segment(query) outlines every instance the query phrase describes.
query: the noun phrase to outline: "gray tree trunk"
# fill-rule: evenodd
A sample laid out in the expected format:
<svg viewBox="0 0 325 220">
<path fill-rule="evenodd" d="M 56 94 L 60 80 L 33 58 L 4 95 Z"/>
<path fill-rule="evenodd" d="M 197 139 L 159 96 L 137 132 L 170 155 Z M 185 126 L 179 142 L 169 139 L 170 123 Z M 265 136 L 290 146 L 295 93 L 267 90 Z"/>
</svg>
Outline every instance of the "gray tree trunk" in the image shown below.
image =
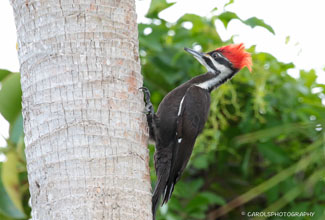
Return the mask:
<svg viewBox="0 0 325 220">
<path fill-rule="evenodd" d="M 148 137 L 146 121 L 143 111 L 142 93 L 137 90 L 142 84 L 138 52 L 138 38 L 134 0 L 10 0 L 14 10 L 18 39 L 18 53 L 20 62 L 21 80 L 23 95 L 23 112 L 27 163 L 30 188 L 33 219 L 48 220 L 57 219 L 86 219 L 133 220 L 151 219 L 151 191 L 148 163 L 147 141 Z"/>
</svg>

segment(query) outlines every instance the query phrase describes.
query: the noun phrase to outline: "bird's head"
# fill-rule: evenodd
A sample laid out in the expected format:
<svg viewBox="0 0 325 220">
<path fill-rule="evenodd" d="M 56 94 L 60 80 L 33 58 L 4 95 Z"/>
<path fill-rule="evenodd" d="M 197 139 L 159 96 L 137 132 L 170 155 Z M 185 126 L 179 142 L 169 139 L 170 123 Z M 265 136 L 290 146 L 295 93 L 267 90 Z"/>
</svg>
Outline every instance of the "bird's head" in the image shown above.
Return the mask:
<svg viewBox="0 0 325 220">
<path fill-rule="evenodd" d="M 233 44 L 218 48 L 217 49 L 207 53 L 198 52 L 188 48 L 183 48 L 188 52 L 194 56 L 200 63 L 206 67 L 208 71 L 216 74 L 221 73 L 229 72 L 229 74 L 233 74 L 233 73 L 238 71 L 246 66 L 250 71 L 252 70 L 251 65 L 252 67 L 252 62 L 251 55 L 247 52 L 245 50 L 243 43 L 239 44 Z"/>
</svg>

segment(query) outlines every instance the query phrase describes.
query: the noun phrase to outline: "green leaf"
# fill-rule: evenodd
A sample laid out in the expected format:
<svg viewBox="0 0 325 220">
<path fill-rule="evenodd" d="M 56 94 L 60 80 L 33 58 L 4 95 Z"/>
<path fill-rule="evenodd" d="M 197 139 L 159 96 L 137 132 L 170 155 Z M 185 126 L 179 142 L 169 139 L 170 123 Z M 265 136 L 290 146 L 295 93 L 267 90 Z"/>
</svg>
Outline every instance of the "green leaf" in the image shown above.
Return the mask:
<svg viewBox="0 0 325 220">
<path fill-rule="evenodd" d="M 246 20 L 243 20 L 236 15 L 235 13 L 227 11 L 228 12 L 224 12 L 217 17 L 223 22 L 223 23 L 226 28 L 231 20 L 236 19 L 240 20 L 242 22 L 247 25 L 248 25 L 253 28 L 257 26 L 259 26 L 265 28 L 272 33 L 275 34 L 275 33 L 272 27 L 264 22 L 262 19 L 259 19 L 255 17 L 252 17 Z"/>
<path fill-rule="evenodd" d="M 16 144 L 18 143 L 20 137 L 22 137 L 24 133 L 23 132 L 23 121 L 22 114 L 20 113 L 14 122 L 10 125 L 10 129 L 9 133 L 10 135 L 9 137 L 10 141 L 11 141 Z"/>
<path fill-rule="evenodd" d="M 5 216 L 17 219 L 25 218 L 26 217 L 24 213 L 18 208 L 16 206 L 12 200 L 11 199 L 3 184 L 1 177 L 0 180 L 0 216 L 1 218 L 1 214 Z M 0 171 L 2 168 L 2 166 L 0 166 Z M 1 175 L 1 171 L 0 173 Z"/>
<path fill-rule="evenodd" d="M 281 209 L 287 205 L 289 203 L 293 201 L 304 191 L 306 191 L 311 188 L 314 188 L 315 183 L 318 181 L 320 177 L 324 176 L 325 172 L 325 171 L 324 167 L 322 170 L 319 170 L 315 172 L 310 176 L 309 175 L 308 180 L 295 186 L 294 188 L 289 188 L 283 196 L 265 209 L 264 208 L 263 212 L 275 212 Z M 294 210 L 291 211 L 297 211 L 301 212 L 306 210 L 304 210 L 308 205 L 309 207 L 310 203 L 302 203 L 304 202 L 297 204 L 294 205 Z M 265 219 L 263 218 L 257 218 L 260 219 Z M 296 207 L 298 206 L 299 208 Z"/>
<path fill-rule="evenodd" d="M 187 182 L 181 181 L 177 183 L 175 187 L 174 192 L 175 195 L 187 198 L 190 198 L 194 196 L 202 186 L 204 183 L 202 179 L 200 178 L 189 182 Z"/>
<path fill-rule="evenodd" d="M 317 76 L 315 70 L 310 70 L 309 72 L 302 70 L 300 72 L 300 77 L 305 81 L 305 85 L 308 87 L 310 87 L 315 83 L 316 83 Z"/>
<path fill-rule="evenodd" d="M 234 0 L 229 0 L 230 1 L 223 6 L 225 7 L 229 5 L 234 3 Z"/>
<path fill-rule="evenodd" d="M 273 163 L 278 164 L 282 164 L 289 163 L 290 161 L 290 159 L 285 151 L 281 148 L 271 143 L 260 143 L 258 146 L 259 151 L 263 154 L 263 156 L 270 160 Z"/>
<path fill-rule="evenodd" d="M 188 212 L 190 216 L 199 219 L 203 219 L 205 215 L 204 215 L 206 211 L 209 207 L 211 205 L 222 205 L 226 204 L 225 200 L 221 197 L 213 193 L 209 192 L 201 192 L 203 193 L 199 193 L 187 204 L 185 210 L 187 214 Z"/>
<path fill-rule="evenodd" d="M 198 156 L 192 159 L 194 160 L 190 163 L 194 164 L 192 165 L 198 169 L 204 169 L 208 168 L 209 164 L 208 159 L 208 155 L 206 154 L 202 154 Z"/>
<path fill-rule="evenodd" d="M 199 194 L 201 195 L 200 196 L 204 197 L 205 198 L 209 201 L 209 205 L 210 204 L 225 205 L 226 203 L 226 201 L 220 196 L 214 193 L 208 192 L 203 192 Z"/>
<path fill-rule="evenodd" d="M 243 22 L 248 25 L 252 27 L 253 28 L 257 26 L 263 27 L 269 31 L 273 34 L 275 34 L 275 33 L 272 27 L 264 22 L 262 19 L 259 19 L 255 17 L 251 17 L 253 18 L 250 18 L 244 21 Z"/>
<path fill-rule="evenodd" d="M 20 136 L 20 137 L 17 142 L 16 145 L 16 151 L 19 158 L 21 160 L 25 163 L 21 165 L 25 166 L 26 160 L 25 149 L 24 136 Z"/>
<path fill-rule="evenodd" d="M 237 19 L 242 20 L 237 16 L 238 15 L 232 12 L 227 12 L 229 11 L 225 12 L 219 15 L 218 17 L 222 22 L 226 28 L 227 28 L 227 27 L 229 23 L 232 19 Z"/>
<path fill-rule="evenodd" d="M 181 205 L 180 201 L 173 196 L 172 196 L 169 202 L 168 203 L 168 210 L 176 210 L 174 211 L 180 210 L 182 209 L 182 205 Z M 166 210 L 161 210 L 161 214 L 162 213 Z"/>
<path fill-rule="evenodd" d="M 320 159 L 319 151 L 316 151 L 309 155 L 303 158 L 299 161 L 287 168 L 276 174 L 276 175 L 260 184 L 259 185 L 252 188 L 248 191 L 229 202 L 225 205 L 221 207 L 216 210 L 216 215 L 214 216 L 218 217 L 222 216 L 229 212 L 235 208 L 242 205 L 275 186 L 281 182 L 285 180 L 295 173 L 296 173 L 305 169 L 309 165 L 316 160 Z"/>
<path fill-rule="evenodd" d="M 248 148 L 245 153 L 242 164 L 242 171 L 245 177 L 247 177 L 249 172 L 249 166 L 251 158 L 251 156 L 252 148 Z"/>
<path fill-rule="evenodd" d="M 313 220 L 323 220 L 325 216 L 325 206 L 321 204 L 316 204 L 312 207 L 311 211 L 314 212 L 315 212 L 315 214 L 313 218 Z"/>
<path fill-rule="evenodd" d="M 151 18 L 158 18 L 158 14 L 165 9 L 175 4 L 175 2 L 173 3 L 167 3 L 166 0 L 152 0 L 150 5 L 149 10 L 146 16 L 146 17 Z"/>
<path fill-rule="evenodd" d="M 290 211 L 295 212 L 307 212 L 308 209 L 311 204 L 311 202 L 307 201 L 309 202 L 301 202 L 293 205 Z M 299 218 L 302 219 L 304 218 Z"/>
<path fill-rule="evenodd" d="M 0 219 L 3 220 L 13 220 L 15 219 L 2 214 L 1 210 L 0 212 Z"/>
<path fill-rule="evenodd" d="M 205 197 L 200 195 L 199 193 L 198 195 L 193 198 L 186 206 L 186 210 L 189 212 L 193 211 L 191 210 L 202 209 L 206 209 L 208 207 L 209 203 L 209 199 Z"/>
<path fill-rule="evenodd" d="M 235 143 L 240 145 L 248 143 L 257 142 L 263 140 L 267 140 L 271 138 L 273 138 L 280 135 L 293 133 L 296 132 L 304 133 L 308 128 L 314 128 L 316 124 L 314 123 L 316 122 L 310 122 L 306 123 L 293 123 L 283 124 L 275 126 L 270 126 L 264 129 L 261 129 L 257 131 L 249 133 L 243 134 L 235 138 Z"/>
<path fill-rule="evenodd" d="M 4 187 L 16 209 L 20 210 L 22 214 L 23 213 L 23 209 L 21 201 L 21 194 L 19 184 L 18 169 L 17 171 L 18 157 L 15 151 L 10 151 L 10 152 L 6 154 L 6 156 L 7 160 L 3 163 L 2 167 L 1 176 L 2 182 Z"/>
<path fill-rule="evenodd" d="M 290 36 L 286 36 L 285 40 L 285 44 L 288 44 L 290 41 Z"/>
<path fill-rule="evenodd" d="M 10 74 L 11 74 L 11 72 L 7 70 L 0 69 L 0 82 L 4 79 Z"/>
<path fill-rule="evenodd" d="M 170 213 L 169 212 L 166 216 L 166 217 L 158 219 L 161 220 L 182 220 L 182 219 L 179 215 Z"/>
<path fill-rule="evenodd" d="M 13 123 L 16 119 L 20 113 L 21 109 L 21 96 L 22 94 L 20 86 L 20 74 L 16 73 L 14 73 L 7 75 L 7 77 L 0 83 L 2 83 L 2 87 L 0 91 L 0 112 L 9 123 Z"/>
</svg>

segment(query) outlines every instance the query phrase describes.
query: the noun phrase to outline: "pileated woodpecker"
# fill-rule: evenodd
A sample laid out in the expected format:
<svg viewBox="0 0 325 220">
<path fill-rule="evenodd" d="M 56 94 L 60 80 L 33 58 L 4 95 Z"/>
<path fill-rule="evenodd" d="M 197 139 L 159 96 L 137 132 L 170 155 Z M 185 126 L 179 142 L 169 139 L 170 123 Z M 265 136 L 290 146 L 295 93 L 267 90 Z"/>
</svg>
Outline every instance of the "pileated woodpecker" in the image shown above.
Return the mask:
<svg viewBox="0 0 325 220">
<path fill-rule="evenodd" d="M 153 219 L 155 219 L 155 214 L 160 197 L 163 198 L 162 204 L 167 203 L 171 196 L 176 183 L 180 178 L 190 158 L 196 138 L 202 131 L 208 116 L 210 104 L 210 93 L 219 86 L 231 78 L 241 69 L 246 66 L 251 71 L 252 60 L 250 54 L 246 52 L 243 44 L 236 44 L 222 47 L 210 52 L 206 53 L 197 52 L 186 47 L 185 50 L 194 56 L 209 72 L 195 77 L 174 89 L 166 95 L 160 104 L 157 113 L 154 113 L 153 107 L 150 101 L 150 93 L 147 88 L 141 87 L 144 93 L 144 98 L 146 105 L 146 111 L 150 137 L 155 143 L 155 153 L 154 157 L 157 180 L 152 199 L 152 207 Z"/>
</svg>

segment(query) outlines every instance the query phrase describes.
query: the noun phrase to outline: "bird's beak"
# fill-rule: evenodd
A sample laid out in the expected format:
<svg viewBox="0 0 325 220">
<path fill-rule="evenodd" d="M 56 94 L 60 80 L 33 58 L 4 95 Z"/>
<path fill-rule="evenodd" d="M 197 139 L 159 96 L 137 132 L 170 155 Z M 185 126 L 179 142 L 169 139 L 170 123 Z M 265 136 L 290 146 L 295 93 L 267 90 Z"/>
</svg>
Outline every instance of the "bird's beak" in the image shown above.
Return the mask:
<svg viewBox="0 0 325 220">
<path fill-rule="evenodd" d="M 183 49 L 192 55 L 204 66 L 208 69 L 210 69 L 210 68 L 206 62 L 205 59 L 209 59 L 208 55 L 206 53 L 198 52 L 189 48 L 185 48 Z"/>
<path fill-rule="evenodd" d="M 204 59 L 202 58 L 206 56 L 205 53 L 198 52 L 189 48 L 185 48 L 183 49 L 192 55 L 197 59 Z"/>
</svg>

